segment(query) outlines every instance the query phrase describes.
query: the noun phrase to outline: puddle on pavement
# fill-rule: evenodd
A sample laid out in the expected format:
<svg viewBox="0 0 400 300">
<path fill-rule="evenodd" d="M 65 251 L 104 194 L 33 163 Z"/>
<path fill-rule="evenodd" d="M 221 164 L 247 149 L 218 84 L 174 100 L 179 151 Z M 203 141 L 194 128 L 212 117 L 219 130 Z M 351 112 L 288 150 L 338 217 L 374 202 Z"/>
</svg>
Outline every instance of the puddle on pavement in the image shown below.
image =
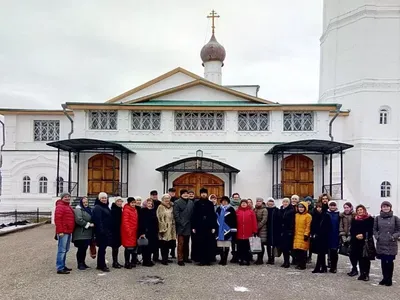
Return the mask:
<svg viewBox="0 0 400 300">
<path fill-rule="evenodd" d="M 142 276 L 138 281 L 138 283 L 145 284 L 154 285 L 158 284 L 162 284 L 164 283 L 164 279 L 158 276 Z"/>
</svg>

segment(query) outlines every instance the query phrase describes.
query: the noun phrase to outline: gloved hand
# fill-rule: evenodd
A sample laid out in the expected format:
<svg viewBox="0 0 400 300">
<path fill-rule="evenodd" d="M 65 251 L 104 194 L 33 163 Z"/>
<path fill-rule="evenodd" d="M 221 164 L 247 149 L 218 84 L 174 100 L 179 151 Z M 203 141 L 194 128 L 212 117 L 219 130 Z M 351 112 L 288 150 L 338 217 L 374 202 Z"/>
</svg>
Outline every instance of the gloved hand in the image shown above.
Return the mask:
<svg viewBox="0 0 400 300">
<path fill-rule="evenodd" d="M 346 243 L 347 241 L 347 237 L 345 236 L 341 236 L 342 243 Z"/>
<path fill-rule="evenodd" d="M 309 241 L 309 236 L 305 235 L 304 236 L 304 240 L 305 242 Z"/>
</svg>

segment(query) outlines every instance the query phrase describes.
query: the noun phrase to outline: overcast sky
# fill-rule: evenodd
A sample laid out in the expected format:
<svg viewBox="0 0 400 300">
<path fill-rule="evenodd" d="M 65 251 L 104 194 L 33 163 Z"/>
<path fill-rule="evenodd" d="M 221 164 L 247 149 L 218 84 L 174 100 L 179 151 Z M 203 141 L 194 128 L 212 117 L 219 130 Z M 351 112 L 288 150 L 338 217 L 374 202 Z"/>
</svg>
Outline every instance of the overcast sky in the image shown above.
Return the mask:
<svg viewBox="0 0 400 300">
<path fill-rule="evenodd" d="M 103 102 L 130 89 L 179 66 L 203 76 L 203 69 L 199 55 L 201 48 L 210 39 L 211 25 L 206 16 L 214 8 L 221 17 L 216 22 L 216 36 L 227 52 L 223 74 L 223 85 L 257 84 L 261 86 L 259 96 L 277 102 L 285 103 L 316 102 L 318 97 L 319 73 L 319 40 L 322 28 L 322 0 L 220 0 L 216 1 L 160 0 L 84 0 L 55 1 L 51 0 L 17 1 L 13 0 L 0 0 L 0 107 L 33 108 L 60 108 L 61 103 L 74 101 Z"/>
</svg>

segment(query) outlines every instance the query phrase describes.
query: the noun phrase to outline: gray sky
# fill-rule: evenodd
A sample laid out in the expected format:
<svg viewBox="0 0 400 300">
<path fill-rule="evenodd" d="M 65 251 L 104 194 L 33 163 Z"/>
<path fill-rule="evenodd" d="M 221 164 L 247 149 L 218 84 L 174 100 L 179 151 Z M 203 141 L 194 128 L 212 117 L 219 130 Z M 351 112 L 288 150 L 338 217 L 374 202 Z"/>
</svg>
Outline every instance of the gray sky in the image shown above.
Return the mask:
<svg viewBox="0 0 400 300">
<path fill-rule="evenodd" d="M 203 69 L 199 55 L 201 48 L 210 38 L 211 24 L 206 15 L 214 8 L 221 17 L 216 22 L 216 37 L 226 50 L 227 54 L 223 71 L 223 84 L 257 84 L 261 86 L 259 96 L 273 101 L 285 103 L 316 102 L 318 97 L 319 73 L 319 40 L 322 28 L 322 0 L 253 0 L 249 1 L 229 0 L 210 1 L 166 0 L 73 0 L 65 1 L 43 0 L 28 1 L 0 0 L 0 107 L 33 108 L 60 108 L 60 104 L 69 101 L 102 102 L 179 66 L 203 76 Z"/>
</svg>

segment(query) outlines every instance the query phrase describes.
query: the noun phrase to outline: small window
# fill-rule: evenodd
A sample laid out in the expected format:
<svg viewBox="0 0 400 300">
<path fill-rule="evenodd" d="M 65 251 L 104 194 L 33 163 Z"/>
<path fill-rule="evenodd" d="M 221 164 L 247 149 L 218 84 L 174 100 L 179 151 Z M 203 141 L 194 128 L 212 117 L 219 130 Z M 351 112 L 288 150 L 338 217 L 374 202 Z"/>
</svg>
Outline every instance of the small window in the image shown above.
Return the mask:
<svg viewBox="0 0 400 300">
<path fill-rule="evenodd" d="M 30 186 L 31 180 L 29 176 L 24 176 L 23 179 L 23 191 L 21 192 L 26 193 L 30 193 Z"/>
<path fill-rule="evenodd" d="M 92 130 L 116 130 L 117 128 L 117 118 L 118 114 L 117 111 L 111 111 L 106 110 L 104 111 L 89 111 L 89 128 Z"/>
<path fill-rule="evenodd" d="M 132 130 L 160 130 L 161 120 L 161 112 L 136 111 L 133 111 L 132 114 L 132 127 L 131 125 Z"/>
<path fill-rule="evenodd" d="M 388 124 L 389 110 L 386 108 L 382 108 L 384 109 L 380 109 L 379 114 L 379 123 L 382 124 Z"/>
<path fill-rule="evenodd" d="M 39 193 L 42 194 L 47 194 L 48 181 L 46 177 L 40 177 L 39 182 Z"/>
<path fill-rule="evenodd" d="M 283 113 L 283 130 L 286 131 L 313 131 L 314 129 L 314 116 L 313 112 L 289 112 L 287 111 Z"/>
<path fill-rule="evenodd" d="M 35 120 L 34 123 L 34 141 L 58 141 L 59 139 L 60 127 L 60 121 L 58 120 Z"/>
<path fill-rule="evenodd" d="M 381 183 L 381 197 L 384 198 L 391 197 L 391 186 L 390 182 L 386 181 L 385 181 Z"/>
<path fill-rule="evenodd" d="M 269 116 L 268 112 L 239 112 L 238 115 L 238 131 L 268 131 L 269 129 Z"/>
<path fill-rule="evenodd" d="M 57 184 L 58 182 L 58 193 L 64 193 L 64 179 L 62 177 L 58 177 Z"/>
</svg>

